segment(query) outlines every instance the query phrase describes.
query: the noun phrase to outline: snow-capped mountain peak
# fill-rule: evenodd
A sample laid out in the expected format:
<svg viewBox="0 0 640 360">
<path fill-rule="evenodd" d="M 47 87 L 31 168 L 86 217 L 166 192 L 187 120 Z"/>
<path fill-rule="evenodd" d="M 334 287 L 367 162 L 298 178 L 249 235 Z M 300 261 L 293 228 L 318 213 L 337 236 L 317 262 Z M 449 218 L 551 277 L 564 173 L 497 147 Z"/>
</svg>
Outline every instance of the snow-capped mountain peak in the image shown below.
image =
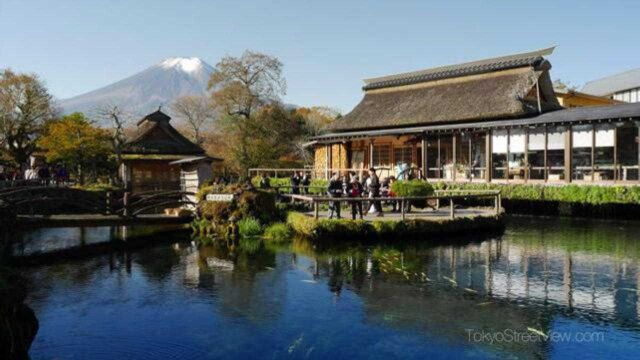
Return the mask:
<svg viewBox="0 0 640 360">
<path fill-rule="evenodd" d="M 184 58 L 186 57 L 175 57 L 173 58 L 169 58 L 161 62 L 160 66 L 166 69 L 172 68 L 179 69 L 185 72 L 190 73 L 198 71 L 203 68 L 203 61 L 196 57 Z"/>
<path fill-rule="evenodd" d="M 138 73 L 101 88 L 67 99 L 61 100 L 59 104 L 65 114 L 77 111 L 83 112 L 89 115 L 95 114 L 96 110 L 109 104 L 116 105 L 130 113 L 140 117 L 154 111 L 161 105 L 169 105 L 179 97 L 188 95 L 203 96 L 208 96 L 207 85 L 212 72 L 214 71 L 213 67 L 197 57 L 172 57 L 164 60 Z"/>
</svg>

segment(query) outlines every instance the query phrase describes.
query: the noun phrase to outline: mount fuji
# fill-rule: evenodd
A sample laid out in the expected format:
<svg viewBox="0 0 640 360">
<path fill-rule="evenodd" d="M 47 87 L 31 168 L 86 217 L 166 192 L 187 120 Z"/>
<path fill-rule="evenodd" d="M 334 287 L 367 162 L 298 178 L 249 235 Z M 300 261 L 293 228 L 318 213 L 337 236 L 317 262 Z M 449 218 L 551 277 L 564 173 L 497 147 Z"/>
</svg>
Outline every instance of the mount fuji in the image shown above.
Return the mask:
<svg viewBox="0 0 640 360">
<path fill-rule="evenodd" d="M 185 58 L 178 57 L 167 59 L 136 74 L 101 88 L 70 98 L 62 100 L 58 103 L 64 113 L 83 112 L 91 117 L 101 107 L 108 105 L 116 105 L 133 116 L 140 117 L 157 110 L 159 106 L 165 106 L 168 110 L 170 105 L 176 98 L 187 95 L 207 95 L 207 84 L 214 68 L 197 57 Z"/>
</svg>

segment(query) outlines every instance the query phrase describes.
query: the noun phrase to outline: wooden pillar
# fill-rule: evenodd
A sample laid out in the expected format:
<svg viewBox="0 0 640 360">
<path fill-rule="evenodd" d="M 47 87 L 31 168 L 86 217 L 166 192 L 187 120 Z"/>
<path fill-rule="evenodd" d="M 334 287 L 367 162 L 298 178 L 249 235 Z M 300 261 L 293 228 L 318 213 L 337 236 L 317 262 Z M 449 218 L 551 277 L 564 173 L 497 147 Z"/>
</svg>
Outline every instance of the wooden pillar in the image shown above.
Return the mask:
<svg viewBox="0 0 640 360">
<path fill-rule="evenodd" d="M 374 141 L 372 140 L 370 140 L 369 145 L 369 168 L 375 167 L 374 166 L 373 160 L 374 150 Z"/>
<path fill-rule="evenodd" d="M 457 154 L 457 135 L 454 133 L 451 134 L 452 140 L 452 152 L 453 160 L 452 177 L 452 181 L 456 182 Z"/>
<path fill-rule="evenodd" d="M 423 134 L 421 142 L 422 149 L 421 147 L 422 156 L 422 160 L 420 166 L 422 167 L 423 179 L 427 179 L 428 170 L 427 165 L 427 147 L 428 145 L 426 139 L 426 134 Z"/>
<path fill-rule="evenodd" d="M 123 212 L 123 216 L 128 217 L 130 214 L 129 204 L 130 200 L 130 194 L 129 192 L 125 192 L 124 194 L 123 201 L 123 205 L 124 209 Z"/>
<path fill-rule="evenodd" d="M 591 182 L 595 182 L 595 150 L 596 134 L 596 130 L 595 125 L 591 125 L 592 134 L 591 153 Z"/>
<path fill-rule="evenodd" d="M 486 147 L 485 152 L 485 181 L 490 183 L 492 176 L 492 170 L 493 166 L 492 157 L 492 131 L 488 130 L 486 134 L 485 147 Z"/>
<path fill-rule="evenodd" d="M 565 164 L 564 163 L 565 182 L 572 182 L 572 175 L 571 171 L 572 165 L 572 137 L 571 126 L 568 126 L 565 132 L 565 156 L 564 160 Z"/>
<path fill-rule="evenodd" d="M 404 222 L 405 218 L 405 200 L 400 200 L 401 216 L 401 218 Z"/>
<path fill-rule="evenodd" d="M 454 202 L 453 198 L 450 198 L 450 219 L 452 219 L 453 220 L 455 216 L 454 211 Z"/>
<path fill-rule="evenodd" d="M 330 170 L 329 170 L 331 166 L 330 161 L 331 163 L 331 146 L 330 144 L 326 144 L 325 147 L 326 166 L 325 167 L 325 179 L 329 179 L 330 177 Z"/>
<path fill-rule="evenodd" d="M 319 206 L 318 202 L 314 201 L 313 200 L 314 212 L 314 217 L 317 221 L 319 217 Z"/>
<path fill-rule="evenodd" d="M 544 146 L 543 157 L 544 155 L 543 164 L 544 167 L 543 172 L 543 179 L 546 183 L 548 180 L 548 173 L 549 173 L 547 157 L 548 149 L 548 129 L 546 124 L 544 127 Z"/>
<path fill-rule="evenodd" d="M 524 155 L 525 159 L 524 164 L 525 168 L 524 175 L 525 179 L 525 183 L 528 182 L 530 175 L 530 167 L 528 159 L 529 139 L 529 130 L 528 128 L 524 128 L 525 132 L 525 153 Z"/>
</svg>

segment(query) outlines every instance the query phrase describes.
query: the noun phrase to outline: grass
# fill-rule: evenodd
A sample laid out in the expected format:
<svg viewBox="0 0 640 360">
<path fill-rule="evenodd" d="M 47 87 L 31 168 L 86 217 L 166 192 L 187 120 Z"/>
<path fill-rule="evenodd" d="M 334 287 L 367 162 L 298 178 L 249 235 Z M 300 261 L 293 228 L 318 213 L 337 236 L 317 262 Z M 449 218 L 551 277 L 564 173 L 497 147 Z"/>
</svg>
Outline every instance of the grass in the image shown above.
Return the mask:
<svg viewBox="0 0 640 360">
<path fill-rule="evenodd" d="M 265 230 L 263 236 L 268 242 L 277 243 L 283 243 L 288 242 L 291 240 L 293 233 L 292 229 L 286 223 L 278 222 L 280 223 L 275 223 L 268 226 Z"/>
<path fill-rule="evenodd" d="M 242 218 L 238 223 L 239 232 L 241 237 L 245 238 L 256 237 L 262 234 L 262 226 L 259 221 L 255 218 L 251 217 Z"/>
<path fill-rule="evenodd" d="M 352 240 L 391 239 L 409 238 L 420 236 L 464 233 L 469 232 L 477 232 L 498 230 L 503 228 L 502 217 L 489 217 L 457 218 L 453 220 L 445 219 L 430 220 L 412 219 L 403 221 L 397 220 L 382 220 L 370 222 L 358 220 L 338 219 L 322 219 L 318 220 L 300 213 L 290 212 L 287 218 L 287 223 L 297 235 L 312 239 L 345 239 Z"/>
</svg>

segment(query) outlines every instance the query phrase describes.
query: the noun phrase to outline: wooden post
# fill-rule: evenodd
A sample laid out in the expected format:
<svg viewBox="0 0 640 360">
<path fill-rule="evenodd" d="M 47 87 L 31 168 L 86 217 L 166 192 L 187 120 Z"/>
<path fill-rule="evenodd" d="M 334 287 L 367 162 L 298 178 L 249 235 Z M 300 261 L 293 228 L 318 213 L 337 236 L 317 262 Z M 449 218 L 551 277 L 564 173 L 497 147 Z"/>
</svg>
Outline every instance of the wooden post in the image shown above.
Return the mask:
<svg viewBox="0 0 640 360">
<path fill-rule="evenodd" d="M 404 222 L 405 218 L 405 201 L 403 198 L 401 201 L 400 199 L 401 213 L 401 218 Z"/>
<path fill-rule="evenodd" d="M 318 220 L 319 216 L 319 203 L 314 200 L 313 199 L 314 212 L 314 216 L 315 220 Z"/>
<path fill-rule="evenodd" d="M 127 217 L 131 214 L 129 214 L 130 210 L 129 208 L 130 194 L 129 192 L 125 192 L 124 194 L 123 201 L 124 210 L 123 212 L 123 216 Z"/>
<path fill-rule="evenodd" d="M 427 165 L 428 167 L 427 160 L 427 147 L 428 145 L 426 139 L 426 134 L 423 134 L 423 136 L 421 140 L 421 162 L 420 167 L 421 165 L 423 175 L 423 179 L 427 180 Z"/>
<path fill-rule="evenodd" d="M 440 197 L 436 198 L 436 203 L 435 207 L 437 211 L 438 210 L 440 209 L 440 198 L 438 198 Z"/>
<path fill-rule="evenodd" d="M 572 131 L 571 126 L 567 126 L 567 128 L 565 131 L 565 162 L 564 166 L 565 182 L 571 182 L 572 180 Z"/>
<path fill-rule="evenodd" d="M 452 197 L 450 199 L 450 219 L 453 220 L 455 216 L 454 213 L 454 201 Z"/>
<path fill-rule="evenodd" d="M 106 214 L 109 215 L 111 214 L 111 204 L 112 192 L 110 191 L 109 190 L 106 194 Z"/>
<path fill-rule="evenodd" d="M 486 131 L 485 146 L 485 180 L 487 183 L 491 182 L 491 178 L 493 166 L 492 157 L 492 134 L 491 130 Z"/>
<path fill-rule="evenodd" d="M 501 193 L 498 193 L 496 197 L 496 210 L 498 215 L 500 214 L 502 210 L 501 203 Z"/>
</svg>

